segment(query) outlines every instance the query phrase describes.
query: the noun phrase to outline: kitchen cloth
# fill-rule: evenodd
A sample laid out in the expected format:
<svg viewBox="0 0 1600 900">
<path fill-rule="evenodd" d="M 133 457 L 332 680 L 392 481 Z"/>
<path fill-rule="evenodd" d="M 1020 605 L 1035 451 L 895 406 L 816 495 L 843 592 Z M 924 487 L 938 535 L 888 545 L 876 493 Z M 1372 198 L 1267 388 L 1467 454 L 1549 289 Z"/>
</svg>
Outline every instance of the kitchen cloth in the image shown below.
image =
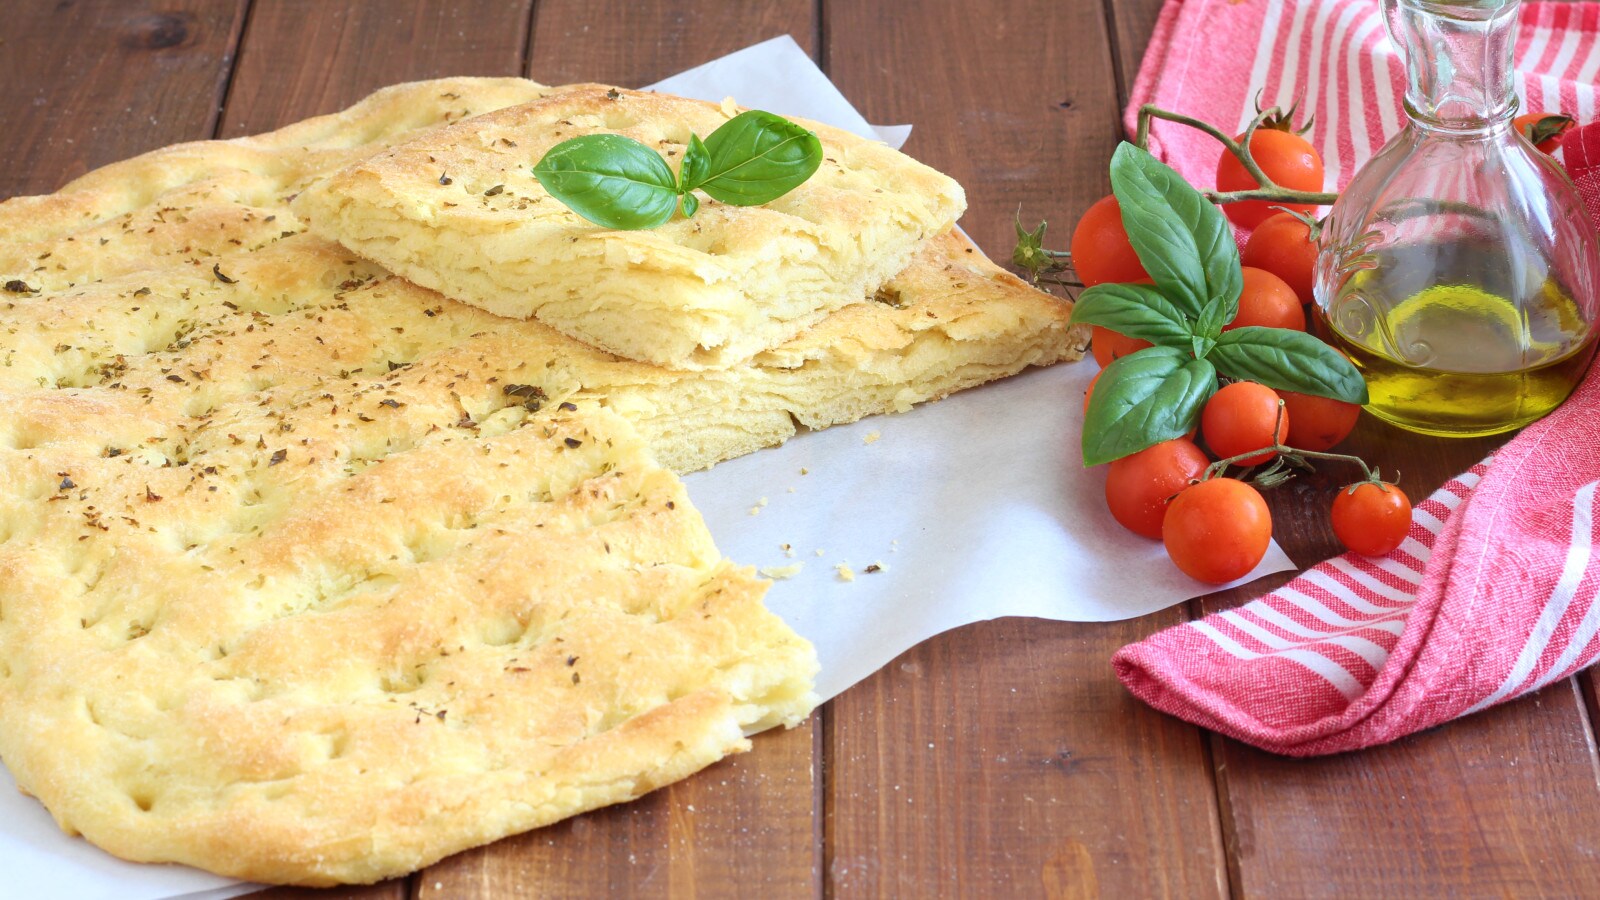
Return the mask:
<svg viewBox="0 0 1600 900">
<path fill-rule="evenodd" d="M 1267 750 L 1296 757 L 1333 753 L 1385 743 L 1540 688 L 1594 663 L 1600 654 L 1600 560 L 1595 552 L 1596 491 L 1600 483 L 1600 378 L 1593 370 L 1566 404 L 1417 505 L 1409 537 L 1383 559 L 1348 553 L 1319 564 L 1257 601 L 1168 629 L 1116 653 L 1112 666 L 1131 693 L 1160 710 Z M 1400 127 L 1404 75 L 1398 50 L 1389 42 L 1379 4 L 1362 0 L 1169 0 L 1161 15 L 1128 112 L 1130 130 L 1140 104 L 1150 102 L 1221 124 L 1248 123 L 1256 88 L 1265 87 L 1265 103 L 1289 103 L 1301 88 L 1318 122 L 1309 136 L 1325 156 L 1330 181 L 1340 185 Z M 1558 109 L 1586 122 L 1594 117 L 1594 76 L 1600 68 L 1600 3 L 1539 3 L 1524 5 L 1517 44 L 1517 87 L 1525 109 Z M 1219 150 L 1214 140 L 1169 123 L 1158 123 L 1151 149 L 1195 183 L 1210 184 Z M 1600 211 L 1600 124 L 1570 131 L 1561 153 L 1593 216 Z M 1255 55 L 1229 58 L 1209 51 L 1216 46 L 1255 46 Z"/>
</svg>

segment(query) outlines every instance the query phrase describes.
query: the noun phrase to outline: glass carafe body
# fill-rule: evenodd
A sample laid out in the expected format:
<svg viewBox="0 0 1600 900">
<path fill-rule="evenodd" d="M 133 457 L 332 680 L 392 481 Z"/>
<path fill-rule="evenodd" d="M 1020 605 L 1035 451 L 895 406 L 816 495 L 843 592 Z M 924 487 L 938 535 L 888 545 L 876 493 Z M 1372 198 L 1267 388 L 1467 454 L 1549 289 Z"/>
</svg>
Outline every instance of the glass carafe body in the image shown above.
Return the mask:
<svg viewBox="0 0 1600 900">
<path fill-rule="evenodd" d="M 1333 207 L 1324 230 L 1316 269 L 1314 322 L 1321 335 L 1352 358 L 1368 380 L 1372 413 L 1413 431 L 1447 435 L 1488 435 L 1520 427 L 1554 409 L 1579 382 L 1594 352 L 1600 265 L 1596 236 L 1576 191 L 1560 166 L 1517 133 L 1511 123 L 1517 105 L 1511 78 L 1518 0 L 1383 0 L 1390 33 L 1407 55 L 1406 127 L 1358 172 Z"/>
</svg>

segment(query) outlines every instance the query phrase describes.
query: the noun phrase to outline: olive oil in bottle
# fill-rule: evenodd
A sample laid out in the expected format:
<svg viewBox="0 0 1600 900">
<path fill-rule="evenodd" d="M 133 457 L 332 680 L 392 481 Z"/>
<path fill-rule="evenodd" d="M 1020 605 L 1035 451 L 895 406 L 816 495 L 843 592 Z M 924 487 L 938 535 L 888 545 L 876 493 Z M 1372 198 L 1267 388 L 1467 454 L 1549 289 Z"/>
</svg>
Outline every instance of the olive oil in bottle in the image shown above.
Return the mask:
<svg viewBox="0 0 1600 900">
<path fill-rule="evenodd" d="M 1518 104 L 1512 79 L 1519 0 L 1383 0 L 1386 25 L 1407 59 L 1406 126 L 1352 177 L 1327 217 L 1316 268 L 1314 324 L 1322 337 L 1352 359 L 1367 379 L 1372 413 L 1406 429 L 1438 435 L 1489 435 L 1518 428 L 1550 412 L 1573 391 L 1594 355 L 1600 310 L 1600 248 L 1582 202 L 1564 171 L 1511 127 Z"/>
<path fill-rule="evenodd" d="M 1368 380 L 1369 412 L 1412 431 L 1447 436 L 1482 435 L 1509 431 L 1538 419 L 1554 409 L 1571 393 L 1588 368 L 1596 343 L 1570 298 L 1550 284 L 1532 301 L 1519 305 L 1472 284 L 1456 283 L 1426 287 L 1391 307 L 1363 337 L 1345 333 L 1316 309 L 1313 320 L 1321 337 L 1345 353 Z"/>
</svg>

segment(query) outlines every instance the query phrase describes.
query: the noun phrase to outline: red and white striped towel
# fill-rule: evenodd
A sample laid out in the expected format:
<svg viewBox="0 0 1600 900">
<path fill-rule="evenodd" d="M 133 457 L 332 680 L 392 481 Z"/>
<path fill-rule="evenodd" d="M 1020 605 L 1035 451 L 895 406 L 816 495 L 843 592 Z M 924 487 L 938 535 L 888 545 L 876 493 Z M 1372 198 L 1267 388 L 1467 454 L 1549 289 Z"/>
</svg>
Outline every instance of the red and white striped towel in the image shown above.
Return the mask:
<svg viewBox="0 0 1600 900">
<path fill-rule="evenodd" d="M 1324 156 L 1328 180 L 1339 187 L 1401 127 L 1405 74 L 1401 53 L 1389 40 L 1378 0 L 1168 0 L 1161 12 L 1137 79 L 1125 118 L 1130 134 L 1136 127 L 1138 107 L 1147 102 L 1242 131 L 1254 113 L 1253 100 L 1260 90 L 1263 105 L 1287 107 L 1302 96 L 1301 116 L 1315 114 L 1309 138 Z M 1535 2 L 1523 4 L 1516 48 L 1515 86 L 1524 111 L 1564 112 L 1585 123 L 1597 118 L 1596 76 L 1600 74 L 1600 3 Z M 1222 147 L 1200 131 L 1159 121 L 1153 128 L 1150 149 L 1196 185 L 1211 186 Z M 1251 56 L 1217 51 L 1233 47 L 1255 48 Z"/>
<path fill-rule="evenodd" d="M 1162 710 L 1276 753 L 1323 755 L 1383 743 L 1537 689 L 1594 663 L 1600 655 L 1600 559 L 1596 559 L 1596 490 L 1600 483 L 1600 376 L 1592 374 L 1565 405 L 1417 506 L 1411 533 L 1399 550 L 1380 560 L 1349 554 L 1324 562 L 1257 601 L 1164 631 L 1119 651 L 1112 663 L 1133 694 Z M 1255 86 L 1264 86 L 1269 104 L 1290 101 L 1300 88 L 1312 100 L 1318 123 L 1311 135 L 1340 185 L 1399 128 L 1403 73 L 1376 3 L 1361 0 L 1168 0 L 1128 113 L 1147 101 L 1216 122 L 1248 121 Z M 1529 108 L 1557 108 L 1587 122 L 1595 113 L 1594 77 L 1600 70 L 1600 3 L 1537 3 L 1524 6 L 1518 45 L 1518 84 Z M 1197 184 L 1210 184 L 1219 148 L 1209 138 L 1160 122 L 1152 149 Z M 1593 215 L 1600 212 L 1600 124 L 1573 131 L 1563 146 L 1565 161 Z M 1223 45 L 1254 46 L 1256 55 L 1231 61 L 1209 51 Z"/>
</svg>

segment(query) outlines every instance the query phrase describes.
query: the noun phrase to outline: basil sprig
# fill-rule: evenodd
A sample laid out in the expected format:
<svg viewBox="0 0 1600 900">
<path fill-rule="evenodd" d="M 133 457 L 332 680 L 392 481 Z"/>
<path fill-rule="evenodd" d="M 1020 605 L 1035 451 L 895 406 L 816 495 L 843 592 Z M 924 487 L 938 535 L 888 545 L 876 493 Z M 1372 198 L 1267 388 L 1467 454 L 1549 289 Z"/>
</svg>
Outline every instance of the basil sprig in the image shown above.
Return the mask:
<svg viewBox="0 0 1600 900">
<path fill-rule="evenodd" d="M 818 170 L 823 158 L 821 142 L 813 132 L 777 115 L 752 109 L 733 117 L 703 139 L 692 134 L 676 177 L 659 152 L 632 138 L 610 133 L 579 136 L 557 144 L 533 167 L 533 173 L 545 190 L 585 219 L 607 228 L 626 230 L 652 229 L 669 221 L 681 204 L 685 217 L 692 217 L 700 207 L 696 189 L 723 203 L 747 207 L 771 202 L 802 184 Z"/>
<path fill-rule="evenodd" d="M 1129 240 L 1155 285 L 1101 284 L 1080 293 L 1072 314 L 1072 322 L 1099 326 L 1155 344 L 1113 362 L 1099 378 L 1086 416 L 1082 445 L 1085 466 L 1108 462 L 1188 433 L 1197 423 L 1203 406 L 1217 388 L 1218 376 L 1257 382 L 1273 388 L 1365 405 L 1368 399 L 1365 381 L 1348 359 L 1312 335 L 1289 329 L 1253 327 L 1222 331 L 1237 315 L 1243 283 L 1237 247 L 1223 213 L 1177 174 L 1145 151 L 1124 142 L 1113 155 L 1110 175 Z"/>
</svg>

